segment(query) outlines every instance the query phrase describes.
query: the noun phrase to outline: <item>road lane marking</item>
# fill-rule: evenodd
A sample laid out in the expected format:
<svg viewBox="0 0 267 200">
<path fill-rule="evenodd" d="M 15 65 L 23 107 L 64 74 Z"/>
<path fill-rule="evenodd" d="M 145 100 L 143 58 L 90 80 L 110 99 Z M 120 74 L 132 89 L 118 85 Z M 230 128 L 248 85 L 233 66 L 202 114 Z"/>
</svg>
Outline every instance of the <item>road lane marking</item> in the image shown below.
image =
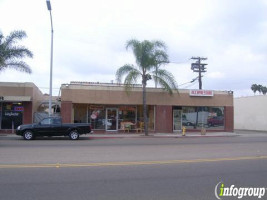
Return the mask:
<svg viewBox="0 0 267 200">
<path fill-rule="evenodd" d="M 202 159 L 182 160 L 176 160 L 156 161 L 141 161 L 121 162 L 114 162 L 94 163 L 68 163 L 70 164 L 65 163 L 59 164 L 61 163 L 49 164 L 10 164 L 4 165 L 6 164 L 0 164 L 0 169 L 24 168 L 62 168 L 83 167 L 95 167 L 116 166 L 127 166 L 148 165 L 153 165 L 172 164 L 176 164 L 197 163 L 213 162 L 228 161 L 249 160 L 254 160 L 267 159 L 267 156 L 251 156 L 249 157 L 240 157 L 220 158 Z"/>
</svg>

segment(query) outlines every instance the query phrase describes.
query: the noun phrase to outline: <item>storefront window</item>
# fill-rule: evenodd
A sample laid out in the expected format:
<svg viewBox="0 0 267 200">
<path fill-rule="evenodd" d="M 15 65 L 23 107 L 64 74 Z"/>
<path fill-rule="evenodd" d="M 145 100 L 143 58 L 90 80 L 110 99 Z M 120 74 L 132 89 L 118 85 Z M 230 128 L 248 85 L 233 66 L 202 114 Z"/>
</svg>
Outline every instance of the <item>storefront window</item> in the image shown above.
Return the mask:
<svg viewBox="0 0 267 200">
<path fill-rule="evenodd" d="M 207 129 L 217 129 L 219 130 L 224 129 L 224 107 L 183 107 L 182 110 L 182 125 L 193 129 L 200 129 L 203 127 Z"/>
<path fill-rule="evenodd" d="M 148 116 L 148 129 L 150 130 L 154 130 L 155 113 L 155 107 L 151 105 L 149 105 L 147 106 Z M 138 122 L 142 122 L 144 121 L 143 112 L 143 106 L 137 106 L 137 120 Z"/>
<path fill-rule="evenodd" d="M 182 130 L 182 108 L 180 107 L 175 106 L 174 108 L 173 106 L 173 131 L 178 131 Z"/>
<path fill-rule="evenodd" d="M 118 122 L 119 122 L 118 126 L 119 124 L 119 129 L 121 129 L 121 123 L 124 122 L 130 122 L 134 124 L 136 124 L 136 106 L 120 106 L 119 109 Z"/>
<path fill-rule="evenodd" d="M 12 129 L 13 126 L 14 130 L 16 128 L 20 125 L 22 124 L 23 120 L 23 114 L 24 108 L 22 105 L 22 103 L 3 103 L 2 105 L 2 109 L 1 114 L 2 118 L 1 129 Z"/>
<path fill-rule="evenodd" d="M 91 125 L 92 129 L 105 129 L 106 125 L 106 114 L 105 107 L 101 105 L 89 105 L 88 112 L 88 122 L 92 124 Z"/>
<path fill-rule="evenodd" d="M 74 123 L 87 123 L 87 105 L 85 104 L 75 104 L 74 107 Z"/>
<path fill-rule="evenodd" d="M 74 105 L 74 123 L 78 123 L 82 122 L 91 124 L 91 128 L 97 130 L 118 130 L 122 129 L 122 122 L 131 122 L 134 126 L 144 121 L 143 116 L 143 106 L 120 106 L 98 105 L 82 105 L 76 104 L 78 105 Z M 154 113 L 155 111 L 154 106 L 148 106 L 148 124 L 149 130 L 154 130 L 154 123 L 155 117 Z M 116 119 L 114 119 L 109 112 L 114 111 L 114 115 Z M 113 122 L 116 123 L 113 128 Z"/>
</svg>

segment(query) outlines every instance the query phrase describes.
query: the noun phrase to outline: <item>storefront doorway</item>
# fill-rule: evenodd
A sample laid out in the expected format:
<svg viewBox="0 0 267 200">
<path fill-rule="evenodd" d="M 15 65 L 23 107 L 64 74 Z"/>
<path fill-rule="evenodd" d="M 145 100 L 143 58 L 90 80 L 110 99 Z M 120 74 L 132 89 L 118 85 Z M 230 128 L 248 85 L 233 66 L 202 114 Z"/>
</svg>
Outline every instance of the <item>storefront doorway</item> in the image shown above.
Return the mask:
<svg viewBox="0 0 267 200">
<path fill-rule="evenodd" d="M 182 110 L 180 109 L 173 109 L 173 131 L 180 131 L 182 128 Z"/>
<path fill-rule="evenodd" d="M 118 108 L 107 108 L 106 111 L 106 131 L 117 131 L 118 129 Z"/>
</svg>

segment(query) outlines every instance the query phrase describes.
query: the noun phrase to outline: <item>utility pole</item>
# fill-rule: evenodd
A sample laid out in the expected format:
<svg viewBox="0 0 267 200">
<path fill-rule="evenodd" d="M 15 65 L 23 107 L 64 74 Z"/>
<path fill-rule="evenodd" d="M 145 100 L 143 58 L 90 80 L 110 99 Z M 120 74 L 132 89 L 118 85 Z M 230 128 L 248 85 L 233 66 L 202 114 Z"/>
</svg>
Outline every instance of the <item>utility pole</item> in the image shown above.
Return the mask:
<svg viewBox="0 0 267 200">
<path fill-rule="evenodd" d="M 208 64 L 204 64 L 200 62 L 203 60 L 207 60 L 207 58 L 199 57 L 193 57 L 190 59 L 197 60 L 196 62 L 191 64 L 191 70 L 193 70 L 193 72 L 198 72 L 199 86 L 200 91 L 202 88 L 202 77 L 201 73 L 207 72 L 206 71 L 206 67 L 204 67 Z"/>
<path fill-rule="evenodd" d="M 190 59 L 196 60 L 196 62 L 191 64 L 191 70 L 193 70 L 193 72 L 197 72 L 198 74 L 199 85 L 199 89 L 202 90 L 202 74 L 200 74 L 206 72 L 206 67 L 204 66 L 208 64 L 202 64 L 201 61 L 203 60 L 207 60 L 207 58 L 199 57 L 193 57 Z M 196 107 L 196 122 L 194 126 L 195 130 L 198 125 L 198 121 L 199 115 L 198 117 L 199 113 L 198 115 L 200 108 L 201 107 Z M 203 127 L 202 128 L 203 130 Z"/>
</svg>

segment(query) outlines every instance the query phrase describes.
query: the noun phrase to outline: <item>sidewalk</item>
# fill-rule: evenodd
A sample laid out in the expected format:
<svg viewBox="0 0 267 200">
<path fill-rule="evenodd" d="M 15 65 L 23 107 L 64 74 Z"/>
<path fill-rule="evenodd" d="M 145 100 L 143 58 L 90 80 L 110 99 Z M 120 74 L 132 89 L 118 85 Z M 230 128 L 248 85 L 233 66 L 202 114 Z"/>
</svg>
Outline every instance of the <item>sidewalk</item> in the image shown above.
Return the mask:
<svg viewBox="0 0 267 200">
<path fill-rule="evenodd" d="M 183 137 L 181 132 L 175 133 L 151 133 L 147 136 L 144 135 L 144 133 L 114 133 L 110 133 L 98 134 L 100 133 L 94 134 L 96 133 L 91 134 L 81 135 L 81 137 L 100 138 L 104 139 L 121 138 L 186 138 L 207 137 L 234 137 L 241 136 L 245 137 L 262 136 L 267 136 L 267 132 L 252 132 L 248 133 L 248 132 L 237 131 L 235 132 L 207 132 L 204 136 L 203 134 L 202 136 L 200 132 L 189 132 L 184 136 Z M 0 137 L 21 137 L 14 134 L 0 133 Z"/>
<path fill-rule="evenodd" d="M 240 135 L 235 133 L 229 132 L 209 132 L 202 136 L 200 132 L 190 132 L 183 136 L 181 132 L 175 133 L 149 133 L 148 137 L 147 135 L 146 137 L 144 133 L 114 133 L 110 132 L 112 133 L 107 133 L 101 134 L 97 133 L 82 135 L 83 136 L 91 137 L 96 138 L 128 138 L 145 137 L 154 138 L 171 137 L 175 138 L 179 137 L 227 137 L 231 136 L 231 137 Z M 2 137 L 6 136 L 7 137 L 21 137 L 14 134 L 2 133 L 0 133 L 0 138 L 2 135 Z"/>
<path fill-rule="evenodd" d="M 199 132 L 194 133 L 192 132 L 188 133 L 187 132 L 185 136 L 182 136 L 182 133 L 178 132 L 180 133 L 151 133 L 147 136 L 144 135 L 144 133 L 136 133 L 129 134 L 125 133 L 121 134 L 116 133 L 116 134 L 109 133 L 103 134 L 94 134 L 88 135 L 92 138 L 179 138 L 198 137 L 233 137 L 238 136 L 240 135 L 235 133 L 229 132 L 216 132 L 206 133 L 206 135 L 201 135 L 201 133 Z"/>
</svg>

